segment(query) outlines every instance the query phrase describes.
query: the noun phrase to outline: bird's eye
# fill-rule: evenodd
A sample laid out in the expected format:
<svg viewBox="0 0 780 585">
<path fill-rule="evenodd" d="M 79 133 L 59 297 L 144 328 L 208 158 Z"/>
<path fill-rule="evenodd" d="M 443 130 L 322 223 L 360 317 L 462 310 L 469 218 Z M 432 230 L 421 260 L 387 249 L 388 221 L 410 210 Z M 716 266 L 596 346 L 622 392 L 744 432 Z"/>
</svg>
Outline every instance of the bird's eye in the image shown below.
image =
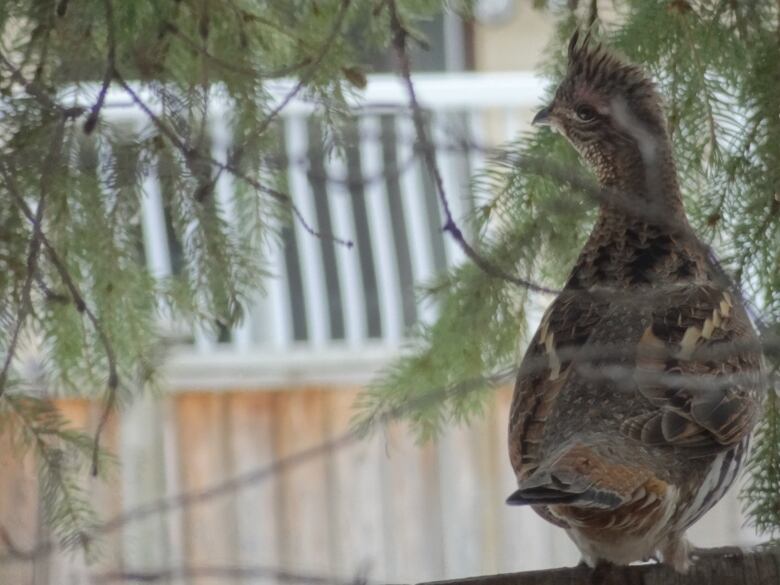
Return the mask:
<svg viewBox="0 0 780 585">
<path fill-rule="evenodd" d="M 591 121 L 595 119 L 597 115 L 595 109 L 588 105 L 582 104 L 575 108 L 575 113 L 578 119 L 582 121 L 587 122 Z"/>
</svg>

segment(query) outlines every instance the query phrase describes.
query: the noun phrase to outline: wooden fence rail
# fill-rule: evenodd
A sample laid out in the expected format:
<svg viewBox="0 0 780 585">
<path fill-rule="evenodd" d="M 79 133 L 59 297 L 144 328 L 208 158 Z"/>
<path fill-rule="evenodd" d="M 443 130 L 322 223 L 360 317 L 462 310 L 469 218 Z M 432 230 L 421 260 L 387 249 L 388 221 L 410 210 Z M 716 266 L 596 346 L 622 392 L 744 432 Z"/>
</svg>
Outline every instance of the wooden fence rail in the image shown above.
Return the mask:
<svg viewBox="0 0 780 585">
<path fill-rule="evenodd" d="M 727 548 L 705 550 L 688 574 L 680 574 L 665 566 L 656 564 L 622 567 L 610 567 L 603 571 L 596 571 L 583 566 L 531 572 L 504 574 L 446 581 L 430 582 L 424 585 L 777 585 L 780 581 L 780 548 L 769 549 L 745 554 L 737 549 Z"/>
</svg>

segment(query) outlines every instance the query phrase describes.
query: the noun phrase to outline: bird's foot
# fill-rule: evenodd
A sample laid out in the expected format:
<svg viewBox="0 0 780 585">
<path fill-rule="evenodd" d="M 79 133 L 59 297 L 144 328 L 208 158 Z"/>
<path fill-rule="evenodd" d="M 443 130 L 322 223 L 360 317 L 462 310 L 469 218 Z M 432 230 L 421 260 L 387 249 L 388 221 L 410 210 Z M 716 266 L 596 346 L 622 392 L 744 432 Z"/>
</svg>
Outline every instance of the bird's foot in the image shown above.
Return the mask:
<svg viewBox="0 0 780 585">
<path fill-rule="evenodd" d="M 684 574 L 688 572 L 694 560 L 692 557 L 692 547 L 687 539 L 682 535 L 678 535 L 668 539 L 664 545 L 659 550 L 660 556 L 660 560 L 664 563 L 673 567 L 675 571 Z"/>
</svg>

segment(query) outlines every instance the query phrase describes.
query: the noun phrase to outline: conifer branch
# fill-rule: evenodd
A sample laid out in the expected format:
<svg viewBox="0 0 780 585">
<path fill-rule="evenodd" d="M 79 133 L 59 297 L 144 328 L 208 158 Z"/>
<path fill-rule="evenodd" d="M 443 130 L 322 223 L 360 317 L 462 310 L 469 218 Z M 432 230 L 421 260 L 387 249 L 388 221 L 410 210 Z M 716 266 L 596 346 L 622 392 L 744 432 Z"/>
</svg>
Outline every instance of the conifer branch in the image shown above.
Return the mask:
<svg viewBox="0 0 780 585">
<path fill-rule="evenodd" d="M 10 71 L 11 79 L 23 86 L 28 94 L 41 104 L 47 112 L 55 112 L 60 115 L 65 119 L 74 119 L 79 117 L 87 110 L 82 106 L 64 107 L 53 100 L 50 96 L 53 92 L 36 80 L 29 81 L 24 77 L 19 69 L 0 51 L 0 62 Z"/>
<path fill-rule="evenodd" d="M 314 77 L 318 71 L 320 65 L 323 61 L 341 32 L 342 28 L 351 0 L 341 0 L 339 11 L 334 19 L 334 23 L 330 32 L 323 43 L 318 49 L 313 60 L 306 70 L 300 77 L 298 82 L 288 93 L 262 121 L 256 130 L 257 135 L 262 135 L 281 112 L 295 97 Z"/>
<path fill-rule="evenodd" d="M 278 190 L 263 184 L 242 171 L 229 161 L 219 161 L 209 154 L 205 154 L 189 147 L 141 98 L 138 94 L 124 79 L 120 73 L 116 71 L 116 81 L 151 121 L 160 132 L 179 150 L 186 160 L 202 159 L 209 163 L 219 171 L 226 171 L 247 184 L 260 193 L 265 193 L 290 210 L 299 223 L 309 235 L 326 240 L 351 248 L 354 244 L 351 240 L 341 238 L 335 235 L 317 230 L 308 221 L 289 195 Z"/>
<path fill-rule="evenodd" d="M 43 238 L 42 225 L 47 196 L 51 185 L 51 176 L 58 163 L 64 136 L 65 126 L 65 117 L 57 123 L 48 158 L 40 179 L 40 196 L 34 217 L 32 233 L 29 243 L 26 267 L 27 272 L 20 297 L 21 301 L 16 322 L 0 373 L 0 398 L 5 393 L 7 377 L 16 352 L 17 345 L 21 331 L 32 308 L 31 290 L 34 280 L 39 277 L 38 264 L 41 245 Z M 4 164 L 0 168 L 6 179 L 7 189 L 12 190 L 12 179 L 8 170 Z"/>
<path fill-rule="evenodd" d="M 690 51 L 691 55 L 696 65 L 696 69 L 699 76 L 703 91 L 703 99 L 707 121 L 709 140 L 711 146 L 709 156 L 709 163 L 712 164 L 719 149 L 717 135 L 717 123 L 715 119 L 711 93 L 708 89 L 708 81 L 706 75 L 707 69 L 703 63 L 697 47 L 692 37 L 690 29 L 686 26 L 685 35 Z"/>
<path fill-rule="evenodd" d="M 31 309 L 31 289 L 38 270 L 38 262 L 42 233 L 40 227 L 45 206 L 45 190 L 39 200 L 35 217 L 36 221 L 29 244 L 29 250 L 27 258 L 27 273 L 21 294 L 21 303 L 18 313 L 17 320 L 12 333 L 11 339 L 7 348 L 2 370 L 0 374 L 0 397 L 4 395 L 9 370 L 15 356 L 20 333 Z"/>
<path fill-rule="evenodd" d="M 199 53 L 206 59 L 224 70 L 240 75 L 246 76 L 252 79 L 277 78 L 290 75 L 312 63 L 312 57 L 307 56 L 295 63 L 283 66 L 273 70 L 264 71 L 246 67 L 232 63 L 223 58 L 213 54 L 205 47 L 200 45 L 182 31 L 172 22 L 165 23 L 166 30 L 175 36 L 191 49 Z"/>
<path fill-rule="evenodd" d="M 21 396 L 8 396 L 5 401 L 16 414 L 18 420 L 35 446 L 35 450 L 41 465 L 41 500 L 48 509 L 47 513 L 54 528 L 66 535 L 59 544 L 67 548 L 76 543 L 86 550 L 92 540 L 86 528 L 93 523 L 92 510 L 82 496 L 81 489 L 65 468 L 62 449 L 52 443 L 64 440 L 72 447 L 83 449 L 83 442 L 74 439 L 73 435 L 62 428 L 65 421 L 50 401 Z M 0 562 L 7 560 L 33 560 L 43 555 L 51 554 L 56 548 L 54 542 L 48 540 L 22 552 L 17 546 L 6 558 L 0 557 Z M 19 557 L 20 551 L 23 557 Z"/>
<path fill-rule="evenodd" d="M 98 474 L 98 466 L 101 434 L 115 404 L 119 383 L 117 360 L 113 345 L 101 322 L 88 304 L 66 265 L 43 231 L 41 223 L 27 204 L 20 192 L 14 188 L 14 179 L 4 166 L 2 172 L 9 191 L 19 207 L 38 233 L 40 242 L 46 250 L 49 259 L 59 275 L 69 293 L 77 311 L 85 315 L 91 324 L 103 348 L 106 357 L 108 370 L 108 378 L 103 410 L 94 435 L 91 472 L 94 477 Z"/>
</svg>

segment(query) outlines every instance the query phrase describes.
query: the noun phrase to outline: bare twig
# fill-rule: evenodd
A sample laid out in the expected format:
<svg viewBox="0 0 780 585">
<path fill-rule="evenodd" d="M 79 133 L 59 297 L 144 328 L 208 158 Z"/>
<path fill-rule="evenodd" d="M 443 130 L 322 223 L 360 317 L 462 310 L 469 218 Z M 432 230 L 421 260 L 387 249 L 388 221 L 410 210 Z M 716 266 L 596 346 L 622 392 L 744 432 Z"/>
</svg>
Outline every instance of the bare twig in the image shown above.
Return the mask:
<svg viewBox="0 0 780 585">
<path fill-rule="evenodd" d="M 107 32 L 107 47 L 106 68 L 100 90 L 96 101 L 83 125 L 83 131 L 87 134 L 91 134 L 95 128 L 109 88 L 114 76 L 116 68 L 116 36 L 112 0 L 103 0 L 104 4 Z"/>
<path fill-rule="evenodd" d="M 33 561 L 36 557 L 36 550 L 27 550 L 23 549 L 13 540 L 5 526 L 0 525 L 0 541 L 4 546 L 7 552 L 11 557 L 20 561 Z"/>
<path fill-rule="evenodd" d="M 108 572 L 91 576 L 90 582 L 101 584 L 133 582 L 144 583 L 152 583 L 178 581 L 207 578 L 236 581 L 253 578 L 263 578 L 283 583 L 298 583 L 308 585 L 364 585 L 368 583 L 363 577 L 353 578 L 348 578 L 296 572 L 276 567 L 260 566 L 195 566 L 173 567 L 161 569 L 144 571 L 139 570 L 133 571 L 129 570 Z"/>
<path fill-rule="evenodd" d="M 411 62 L 407 49 L 408 33 L 399 16 L 395 0 L 389 0 L 387 4 L 390 14 L 390 21 L 393 34 L 393 43 L 398 61 L 400 73 L 406 88 L 415 128 L 428 170 L 434 183 L 445 217 L 444 231 L 450 234 L 469 259 L 488 275 L 514 283 L 532 291 L 549 294 L 557 294 L 557 290 L 537 284 L 526 279 L 510 274 L 481 256 L 467 241 L 453 217 L 436 158 L 435 148 L 428 137 L 423 112 L 417 98 L 411 72 Z"/>
</svg>

